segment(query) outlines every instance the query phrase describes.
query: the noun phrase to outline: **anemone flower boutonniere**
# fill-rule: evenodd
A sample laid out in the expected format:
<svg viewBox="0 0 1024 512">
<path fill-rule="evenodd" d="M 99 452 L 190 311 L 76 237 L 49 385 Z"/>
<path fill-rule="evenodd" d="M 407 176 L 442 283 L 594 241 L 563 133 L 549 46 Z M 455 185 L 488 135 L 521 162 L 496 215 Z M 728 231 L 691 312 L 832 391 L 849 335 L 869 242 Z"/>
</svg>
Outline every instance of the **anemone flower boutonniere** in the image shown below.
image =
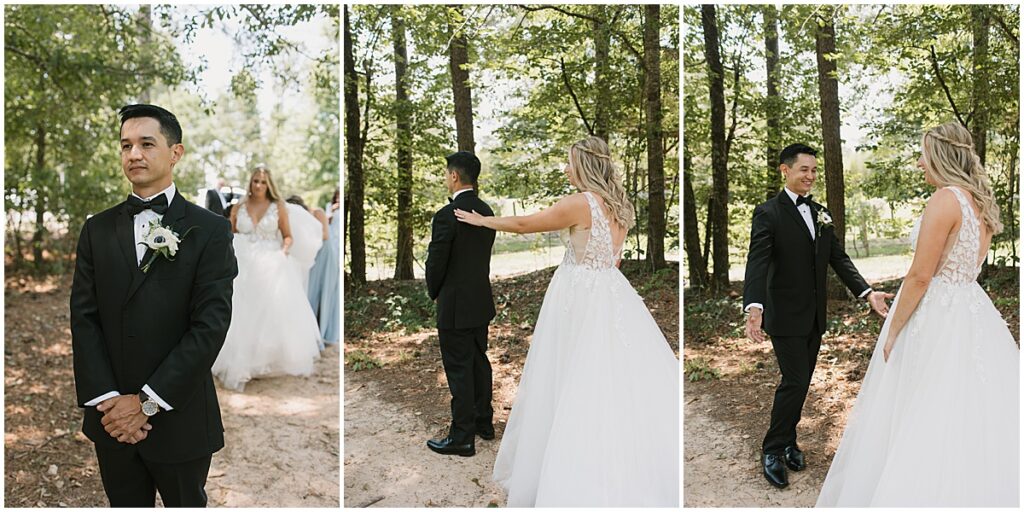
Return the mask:
<svg viewBox="0 0 1024 512">
<path fill-rule="evenodd" d="M 196 226 L 190 227 L 185 233 L 180 235 L 167 226 L 160 225 L 158 221 L 153 221 L 148 225 L 148 230 L 143 236 L 143 241 L 139 242 L 139 245 L 144 245 L 155 252 L 150 257 L 141 268 L 143 273 L 147 273 L 157 256 L 162 256 L 169 261 L 173 261 L 178 251 L 178 247 L 181 242 Z"/>
<path fill-rule="evenodd" d="M 820 236 L 823 229 L 833 226 L 833 220 L 830 215 L 828 211 L 823 208 L 818 213 L 819 220 L 818 225 L 818 231 L 817 236 Z"/>
</svg>

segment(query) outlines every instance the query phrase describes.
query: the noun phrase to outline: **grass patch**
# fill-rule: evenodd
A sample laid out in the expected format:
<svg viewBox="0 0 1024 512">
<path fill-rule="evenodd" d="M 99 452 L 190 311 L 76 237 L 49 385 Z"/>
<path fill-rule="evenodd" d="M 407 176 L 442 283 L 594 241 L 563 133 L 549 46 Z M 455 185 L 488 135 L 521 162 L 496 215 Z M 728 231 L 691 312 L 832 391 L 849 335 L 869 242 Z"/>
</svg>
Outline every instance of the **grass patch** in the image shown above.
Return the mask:
<svg viewBox="0 0 1024 512">
<path fill-rule="evenodd" d="M 377 368 L 382 368 L 383 364 L 380 360 L 373 357 L 361 350 L 355 350 L 345 354 L 345 364 L 354 371 L 359 371 Z"/>
<path fill-rule="evenodd" d="M 687 381 L 691 382 L 695 382 L 703 380 L 717 380 L 721 378 L 721 373 L 718 369 L 711 367 L 709 361 L 703 357 L 687 358 L 684 363 L 684 371 Z"/>
</svg>

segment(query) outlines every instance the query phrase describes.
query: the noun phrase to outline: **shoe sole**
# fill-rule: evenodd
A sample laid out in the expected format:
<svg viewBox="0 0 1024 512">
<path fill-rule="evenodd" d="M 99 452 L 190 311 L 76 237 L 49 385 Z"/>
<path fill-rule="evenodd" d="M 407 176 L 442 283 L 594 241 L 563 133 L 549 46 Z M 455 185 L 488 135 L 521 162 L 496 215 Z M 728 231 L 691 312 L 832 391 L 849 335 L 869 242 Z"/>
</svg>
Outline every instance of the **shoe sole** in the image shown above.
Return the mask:
<svg viewBox="0 0 1024 512">
<path fill-rule="evenodd" d="M 440 451 L 432 447 L 428 446 L 428 448 L 435 453 L 443 455 L 456 455 L 464 457 L 470 457 L 475 455 L 475 449 L 467 453 L 465 452 L 450 452 Z"/>
</svg>

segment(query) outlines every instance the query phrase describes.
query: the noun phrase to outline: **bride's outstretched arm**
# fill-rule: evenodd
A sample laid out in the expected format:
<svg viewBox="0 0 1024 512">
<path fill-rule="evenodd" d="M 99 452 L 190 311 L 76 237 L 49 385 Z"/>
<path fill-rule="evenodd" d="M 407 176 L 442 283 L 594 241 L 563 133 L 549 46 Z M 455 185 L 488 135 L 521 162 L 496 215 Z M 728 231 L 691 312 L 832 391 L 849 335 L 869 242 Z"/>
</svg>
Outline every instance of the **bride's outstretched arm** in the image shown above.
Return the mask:
<svg viewBox="0 0 1024 512">
<path fill-rule="evenodd" d="M 891 314 L 892 318 L 884 350 L 884 356 L 887 360 L 897 337 L 919 304 L 937 270 L 946 243 L 960 217 L 959 204 L 952 191 L 940 189 L 929 199 L 922 218 L 916 249 L 911 266 L 904 280 L 899 301 Z"/>
<path fill-rule="evenodd" d="M 519 233 L 531 233 L 556 231 L 586 222 L 589 214 L 589 206 L 585 197 L 581 194 L 575 194 L 561 199 L 552 206 L 534 214 L 523 216 L 510 216 L 506 217 L 484 216 L 477 213 L 456 209 L 455 214 L 459 221 L 473 225 L 485 227 L 499 231 Z"/>
</svg>

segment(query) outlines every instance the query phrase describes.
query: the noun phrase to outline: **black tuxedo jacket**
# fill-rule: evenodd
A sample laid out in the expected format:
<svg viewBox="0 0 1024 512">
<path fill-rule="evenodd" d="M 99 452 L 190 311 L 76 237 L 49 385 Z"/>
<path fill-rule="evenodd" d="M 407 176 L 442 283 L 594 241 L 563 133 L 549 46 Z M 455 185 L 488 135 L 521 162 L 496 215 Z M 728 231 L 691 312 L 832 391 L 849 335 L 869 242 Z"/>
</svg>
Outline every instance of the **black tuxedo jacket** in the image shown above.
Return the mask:
<svg viewBox="0 0 1024 512">
<path fill-rule="evenodd" d="M 147 273 L 142 272 L 137 264 L 132 217 L 123 203 L 89 218 L 81 230 L 70 303 L 74 367 L 78 405 L 85 408 L 83 431 L 96 445 L 109 449 L 124 447 L 104 431 L 97 408 L 83 404 L 110 391 L 135 395 L 147 384 L 174 409 L 160 412 L 149 420 L 153 428 L 146 439 L 136 445 L 142 458 L 165 463 L 183 462 L 208 455 L 223 447 L 223 428 L 211 368 L 222 346 L 231 319 L 232 285 L 237 272 L 229 220 L 188 202 L 177 192 L 161 222 L 180 235 L 195 226 L 181 242 L 173 262 L 158 256 Z M 143 264 L 153 252 L 148 249 Z"/>
<path fill-rule="evenodd" d="M 208 189 L 206 193 L 206 206 L 208 210 L 222 216 L 224 215 L 224 205 L 222 204 L 220 192 L 214 189 Z"/>
<path fill-rule="evenodd" d="M 817 324 L 818 335 L 824 333 L 826 326 L 826 267 L 830 265 L 848 288 L 857 296 L 869 288 L 840 244 L 830 224 L 822 225 L 820 212 L 827 211 L 822 205 L 812 201 L 811 209 L 817 237 L 813 239 L 795 204 L 783 190 L 774 198 L 756 207 L 754 211 L 744 284 L 744 307 L 752 303 L 764 304 L 763 329 L 772 336 L 807 336 Z"/>
<path fill-rule="evenodd" d="M 435 214 L 432 221 L 432 234 L 426 264 L 426 280 L 429 297 L 437 301 L 437 328 L 442 329 L 463 329 L 487 325 L 495 315 L 495 310 L 489 278 L 489 267 L 491 251 L 496 234 L 494 230 L 459 222 L 453 213 L 456 208 L 466 211 L 474 211 L 486 216 L 493 216 L 493 212 L 489 206 L 477 197 L 475 191 L 469 190 L 461 193 L 450 203 Z"/>
</svg>

